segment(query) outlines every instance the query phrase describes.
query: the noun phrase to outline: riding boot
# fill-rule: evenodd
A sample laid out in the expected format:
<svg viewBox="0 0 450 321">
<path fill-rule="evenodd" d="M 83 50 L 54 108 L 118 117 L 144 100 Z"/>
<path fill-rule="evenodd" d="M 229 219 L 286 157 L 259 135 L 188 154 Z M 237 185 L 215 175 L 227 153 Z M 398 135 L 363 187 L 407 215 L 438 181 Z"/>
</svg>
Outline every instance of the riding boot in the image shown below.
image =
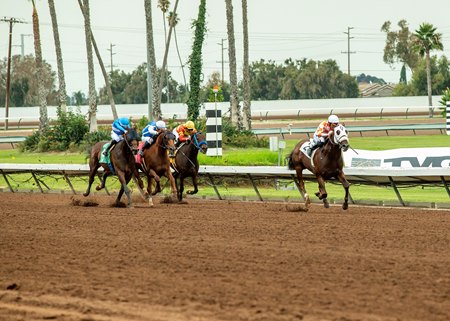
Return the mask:
<svg viewBox="0 0 450 321">
<path fill-rule="evenodd" d="M 103 153 L 104 157 L 105 155 L 106 157 L 112 148 L 117 142 L 113 139 L 109 144 L 109 146 L 107 147 Z"/>
<path fill-rule="evenodd" d="M 145 142 L 140 151 L 139 150 L 139 154 L 142 158 L 144 155 L 144 153 L 145 149 L 149 148 L 151 146 L 152 140 L 150 139 L 149 141 L 145 141 Z"/>
</svg>

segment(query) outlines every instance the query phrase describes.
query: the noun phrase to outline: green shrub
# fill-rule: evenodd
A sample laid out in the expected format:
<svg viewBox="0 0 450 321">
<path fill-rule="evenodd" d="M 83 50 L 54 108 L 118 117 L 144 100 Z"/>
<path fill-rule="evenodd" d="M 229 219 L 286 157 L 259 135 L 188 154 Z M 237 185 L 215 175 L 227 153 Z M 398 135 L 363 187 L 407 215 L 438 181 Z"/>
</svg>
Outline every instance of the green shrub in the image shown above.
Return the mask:
<svg viewBox="0 0 450 321">
<path fill-rule="evenodd" d="M 58 112 L 58 117 L 54 125 L 47 128 L 40 132 L 35 132 L 33 135 L 29 136 L 21 146 L 21 151 L 36 151 L 40 152 L 53 151 L 63 151 L 68 149 L 72 144 L 80 145 L 84 138 L 84 135 L 90 130 L 83 115 L 79 113 L 69 112 L 64 112 L 59 109 Z"/>
</svg>

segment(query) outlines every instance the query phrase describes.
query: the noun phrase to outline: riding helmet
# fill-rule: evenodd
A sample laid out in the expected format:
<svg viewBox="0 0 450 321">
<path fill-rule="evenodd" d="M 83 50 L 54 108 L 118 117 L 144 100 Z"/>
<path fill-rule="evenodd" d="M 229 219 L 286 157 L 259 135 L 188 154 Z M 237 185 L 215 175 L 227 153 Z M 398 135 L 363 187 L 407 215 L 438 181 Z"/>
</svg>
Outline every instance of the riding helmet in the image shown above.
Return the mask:
<svg viewBox="0 0 450 321">
<path fill-rule="evenodd" d="M 337 124 L 339 123 L 339 119 L 338 116 L 334 115 L 330 115 L 328 118 L 328 123 L 332 124 L 335 123 L 333 124 Z"/>
</svg>

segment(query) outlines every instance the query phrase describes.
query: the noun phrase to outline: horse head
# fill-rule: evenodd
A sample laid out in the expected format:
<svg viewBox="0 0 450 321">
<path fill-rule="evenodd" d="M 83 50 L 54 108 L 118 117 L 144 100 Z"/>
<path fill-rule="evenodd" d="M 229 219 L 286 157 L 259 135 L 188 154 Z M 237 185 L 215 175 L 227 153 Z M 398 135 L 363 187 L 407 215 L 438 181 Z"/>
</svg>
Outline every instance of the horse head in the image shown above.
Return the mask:
<svg viewBox="0 0 450 321">
<path fill-rule="evenodd" d="M 201 153 L 206 154 L 208 148 L 205 136 L 202 132 L 198 132 L 191 135 L 191 140 L 194 145 Z"/>
<path fill-rule="evenodd" d="M 165 131 L 160 134 L 160 136 L 162 136 L 161 140 L 161 145 L 163 148 L 168 150 L 169 156 L 170 157 L 174 157 L 176 149 L 175 142 L 176 137 L 175 136 L 171 131 Z"/>
<path fill-rule="evenodd" d="M 335 128 L 334 128 L 331 140 L 332 143 L 339 146 L 344 152 L 348 150 L 349 146 L 349 141 L 348 132 L 346 128 L 342 125 L 339 125 Z"/>
<path fill-rule="evenodd" d="M 127 145 L 130 149 L 134 155 L 136 155 L 139 149 L 139 143 L 140 137 L 136 130 L 132 128 L 130 128 L 124 135 L 124 139 Z"/>
</svg>

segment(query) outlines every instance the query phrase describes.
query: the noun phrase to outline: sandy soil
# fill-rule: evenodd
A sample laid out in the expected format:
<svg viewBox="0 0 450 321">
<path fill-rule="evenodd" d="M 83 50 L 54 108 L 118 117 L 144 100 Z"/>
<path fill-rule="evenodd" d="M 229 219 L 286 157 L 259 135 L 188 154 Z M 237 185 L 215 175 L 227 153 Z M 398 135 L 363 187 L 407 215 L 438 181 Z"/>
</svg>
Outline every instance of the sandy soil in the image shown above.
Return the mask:
<svg viewBox="0 0 450 321">
<path fill-rule="evenodd" d="M 87 199 L 71 195 L 4 192 L 0 197 L 0 320 L 80 320 L 149 320 L 153 321 L 222 320 L 236 321 L 243 320 L 307 320 L 311 321 L 402 320 L 450 321 L 450 211 L 352 207 L 345 212 L 337 205 L 327 210 L 315 205 L 308 212 L 292 211 L 296 206 L 282 203 L 260 203 L 199 200 L 189 199 L 187 204 L 169 204 L 156 202 L 153 209 L 136 199 L 136 208 L 115 208 L 111 206 L 114 197 L 96 195 Z"/>
</svg>

